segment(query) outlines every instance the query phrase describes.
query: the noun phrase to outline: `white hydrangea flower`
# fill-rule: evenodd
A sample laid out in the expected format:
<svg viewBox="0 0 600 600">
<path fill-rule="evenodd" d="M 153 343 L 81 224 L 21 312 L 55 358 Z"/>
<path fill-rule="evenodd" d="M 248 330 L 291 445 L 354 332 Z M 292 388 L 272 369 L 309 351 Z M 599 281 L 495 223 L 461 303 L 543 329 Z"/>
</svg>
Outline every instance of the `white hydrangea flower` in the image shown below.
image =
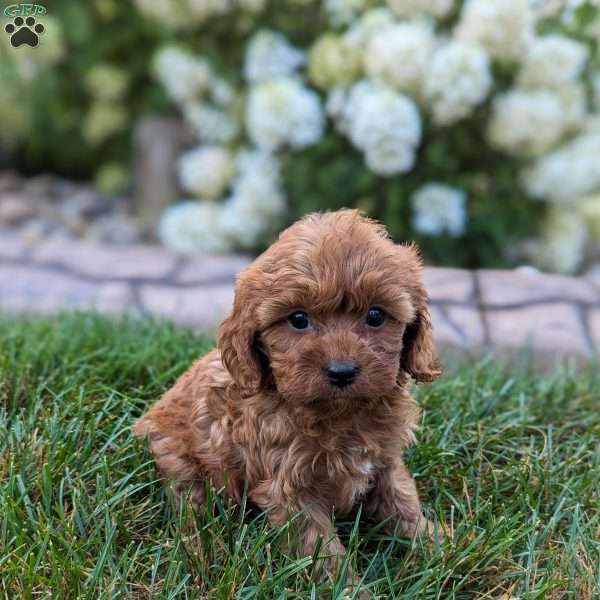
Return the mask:
<svg viewBox="0 0 600 600">
<path fill-rule="evenodd" d="M 222 110 L 205 103 L 191 103 L 184 106 L 184 114 L 187 121 L 194 129 L 202 142 L 214 144 L 221 144 L 228 143 L 234 140 L 239 133 L 240 128 L 237 122 L 231 118 L 228 112 Z"/>
<path fill-rule="evenodd" d="M 337 27 L 345 26 L 355 22 L 359 15 L 365 11 L 369 4 L 369 0 L 325 0 L 325 8 L 328 19 L 332 26 Z"/>
<path fill-rule="evenodd" d="M 374 35 L 386 29 L 395 23 L 394 16 L 390 10 L 385 8 L 375 8 L 364 13 L 347 31 L 344 36 L 347 41 L 357 47 L 362 49 L 366 47 Z"/>
<path fill-rule="evenodd" d="M 458 237 L 464 233 L 467 219 L 466 206 L 466 194 L 462 189 L 435 182 L 431 182 L 424 185 L 414 192 L 411 198 L 411 203 L 413 210 L 413 226 L 419 233 L 427 235 L 438 235 L 445 232 L 454 237 Z"/>
<path fill-rule="evenodd" d="M 97 145 L 103 142 L 113 135 L 125 128 L 129 118 L 129 115 L 124 105 L 120 103 L 99 101 L 93 103 L 82 121 L 82 133 L 85 139 L 92 145 Z"/>
<path fill-rule="evenodd" d="M 592 82 L 594 97 L 594 103 L 596 111 L 600 111 L 600 71 L 594 74 L 592 78 Z"/>
<path fill-rule="evenodd" d="M 556 17 L 563 11 L 565 4 L 565 0 L 529 0 L 532 11 L 536 20 L 547 19 L 545 18 Z"/>
<path fill-rule="evenodd" d="M 221 229 L 220 224 L 223 209 L 221 205 L 213 202 L 185 201 L 171 206 L 164 211 L 158 225 L 158 237 L 166 247 L 183 254 L 218 253 L 231 251 L 232 247 L 228 238 Z"/>
<path fill-rule="evenodd" d="M 158 230 L 161 241 L 168 247 L 180 253 L 225 252 L 236 248 L 253 249 L 265 235 L 274 232 L 286 207 L 280 179 L 280 166 L 278 160 L 267 152 L 260 150 L 250 150 L 244 149 L 237 155 L 235 162 L 236 173 L 232 183 L 232 194 L 222 203 L 203 201 L 179 203 L 166 210 L 161 219 Z"/>
<path fill-rule="evenodd" d="M 554 206 L 549 213 L 543 225 L 541 237 L 526 246 L 526 252 L 537 267 L 554 272 L 567 273 L 575 272 L 583 260 L 587 237 L 585 222 L 581 215 L 575 211 L 562 209 Z"/>
<path fill-rule="evenodd" d="M 426 1 L 420 0 L 388 0 L 388 4 L 395 15 L 401 18 L 411 18 L 423 14 L 430 15 L 437 18 L 443 18 L 449 13 L 453 6 L 455 0 L 430 0 Z"/>
<path fill-rule="evenodd" d="M 493 107 L 493 112 L 488 129 L 488 140 L 492 146 L 511 155 L 519 157 L 534 157 L 539 156 L 554 147 L 561 137 L 565 127 L 565 122 L 562 102 L 557 95 L 549 91 L 527 91 L 516 89 L 496 97 Z"/>
<path fill-rule="evenodd" d="M 580 135 L 549 154 L 540 158 L 525 175 L 525 186 L 529 194 L 533 197 L 547 199 L 557 202 L 572 202 L 581 197 L 600 190 L 600 130 L 586 130 L 586 133 Z"/>
<path fill-rule="evenodd" d="M 576 81 L 572 82 L 567 82 L 553 90 L 562 103 L 563 116 L 565 131 L 578 131 L 582 126 L 587 113 L 587 94 L 584 84 Z"/>
<path fill-rule="evenodd" d="M 188 11 L 187 11 L 193 22 L 201 24 L 213 17 L 223 15 L 233 9 L 233 0 L 185 0 L 187 5 Z"/>
<path fill-rule="evenodd" d="M 581 75 L 588 57 L 588 50 L 585 45 L 577 41 L 561 35 L 555 34 L 538 38 L 531 44 L 518 78 L 519 86 L 533 88 L 555 87 L 575 80 Z"/>
<path fill-rule="evenodd" d="M 342 127 L 347 128 L 346 132 L 353 144 L 364 152 L 367 166 L 376 173 L 382 175 L 391 175 L 409 171 L 414 166 L 416 149 L 421 139 L 421 122 L 419 112 L 415 104 L 411 99 L 380 83 L 364 80 L 351 87 L 346 106 L 340 117 Z"/>
<path fill-rule="evenodd" d="M 176 28 L 183 26 L 187 18 L 185 8 L 180 2 L 173 0 L 162 0 L 158 2 L 155 0 L 134 0 L 137 10 L 143 15 L 153 20 L 168 26 Z"/>
<path fill-rule="evenodd" d="M 271 183 L 275 183 L 279 181 L 280 173 L 280 165 L 276 156 L 269 152 L 256 148 L 249 148 L 245 147 L 239 151 L 236 157 L 236 166 L 238 171 L 243 174 L 255 171 L 260 171 Z"/>
<path fill-rule="evenodd" d="M 278 223 L 279 218 L 285 210 L 285 197 L 282 190 L 280 179 L 280 165 L 276 158 L 267 152 L 256 150 L 251 151 L 245 150 L 239 154 L 237 162 L 239 175 L 234 184 L 231 198 L 226 203 L 221 219 L 221 228 L 235 243 L 240 248 L 253 248 L 267 232 L 272 231 Z"/>
<path fill-rule="evenodd" d="M 235 91 L 232 85 L 227 80 L 217 76 L 213 76 L 209 85 L 209 89 L 210 99 L 216 104 L 220 106 L 227 107 L 233 103 L 235 99 Z"/>
<path fill-rule="evenodd" d="M 347 108 L 349 93 L 349 89 L 344 87 L 335 87 L 330 90 L 327 96 L 325 108 L 326 114 L 334 120 L 338 131 L 347 135 L 349 134 L 348 112 Z"/>
<path fill-rule="evenodd" d="M 593 112 L 587 114 L 582 125 L 582 129 L 586 134 L 595 135 L 600 135 L 600 112 Z"/>
<path fill-rule="evenodd" d="M 322 137 L 325 123 L 324 116 L 319 97 L 316 93 L 303 86 L 300 82 L 292 78 L 283 78 L 258 83 L 251 87 L 246 108 L 246 125 L 250 138 L 257 146 L 273 151 L 285 145 L 298 149 L 315 144 Z"/>
<path fill-rule="evenodd" d="M 327 33 L 316 40 L 309 53 L 309 78 L 318 88 L 327 89 L 337 86 L 347 85 L 359 78 L 362 67 L 362 57 L 360 52 L 355 46 L 350 44 L 341 36 L 331 33 Z"/>
<path fill-rule="evenodd" d="M 257 149 L 244 149 L 238 153 L 236 160 L 237 171 L 240 175 L 234 184 L 233 189 L 233 194 L 239 194 L 242 189 L 249 189 L 249 186 L 254 186 L 255 189 L 261 187 L 265 189 L 269 188 L 281 193 L 281 177 L 280 173 L 281 167 L 278 158 L 268 151 Z M 270 203 L 265 201 L 263 209 L 267 212 L 272 213 L 274 209 Z M 277 201 L 275 208 L 280 205 Z"/>
<path fill-rule="evenodd" d="M 87 89 L 95 100 L 106 101 L 116 101 L 122 99 L 126 92 L 130 82 L 128 72 L 125 70 L 107 63 L 98 63 L 89 69 L 85 77 L 84 82 Z"/>
<path fill-rule="evenodd" d="M 220 226 L 232 245 L 243 250 L 251 250 L 256 247 L 267 231 L 273 222 L 259 213 L 254 212 L 251 198 L 243 196 L 232 196 L 224 206 L 220 218 Z"/>
<path fill-rule="evenodd" d="M 372 78 L 379 79 L 403 92 L 418 96 L 421 90 L 424 74 L 427 70 L 429 61 L 434 48 L 435 39 L 431 28 L 424 22 L 415 21 L 411 22 L 399 23 L 373 35 L 365 51 L 364 60 L 365 72 Z"/>
<path fill-rule="evenodd" d="M 363 101 L 370 95 L 374 95 L 381 89 L 387 89 L 383 84 L 369 80 L 363 79 L 349 88 L 337 88 L 334 93 L 329 96 L 327 102 L 327 110 L 330 115 L 336 119 L 336 126 L 339 131 L 347 136 L 359 148 L 363 147 L 363 140 L 356 139 L 352 139 L 352 128 L 362 109 Z"/>
<path fill-rule="evenodd" d="M 463 6 L 460 19 L 457 28 L 457 34 L 459 38 L 478 44 L 485 48 L 492 58 L 500 60 L 520 60 L 527 49 L 533 36 L 533 15 L 528 0 L 466 0 Z"/>
<path fill-rule="evenodd" d="M 155 58 L 155 67 L 157 75 L 170 97 L 177 102 L 184 103 L 193 99 L 207 90 L 211 79 L 211 70 L 207 62 L 175 47 L 165 47 L 158 52 Z"/>
<path fill-rule="evenodd" d="M 258 82 L 276 78 L 291 76 L 305 61 L 305 56 L 304 52 L 292 46 L 282 34 L 267 30 L 261 30 L 254 35 L 249 42 L 246 50 L 244 68 L 244 75 L 247 81 Z"/>
<path fill-rule="evenodd" d="M 179 178 L 182 188 L 187 192 L 194 194 L 199 198 L 213 200 L 221 197 L 229 185 L 235 169 L 233 158 L 225 148 L 217 146 L 201 146 L 185 153 L 178 159 L 178 170 Z"/>
<path fill-rule="evenodd" d="M 424 91 L 425 97 L 431 107 L 435 123 L 441 125 L 451 124 L 469 115 L 474 107 L 485 101 L 493 82 L 488 56 L 483 49 L 470 43 L 457 40 L 453 40 L 437 49 L 434 53 L 429 67 L 425 73 Z"/>
</svg>

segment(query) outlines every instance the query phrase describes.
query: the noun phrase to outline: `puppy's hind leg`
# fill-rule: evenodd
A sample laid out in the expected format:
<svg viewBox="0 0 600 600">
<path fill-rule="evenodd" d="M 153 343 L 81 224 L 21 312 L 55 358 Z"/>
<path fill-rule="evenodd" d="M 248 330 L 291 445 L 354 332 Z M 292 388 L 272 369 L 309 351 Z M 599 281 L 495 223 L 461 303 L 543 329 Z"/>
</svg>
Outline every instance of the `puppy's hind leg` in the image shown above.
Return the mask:
<svg viewBox="0 0 600 600">
<path fill-rule="evenodd" d="M 155 459 L 158 470 L 173 482 L 171 487 L 175 495 L 175 499 L 178 504 L 182 497 L 189 495 L 190 501 L 195 508 L 199 508 L 205 503 L 205 481 L 199 470 L 197 462 L 191 454 L 185 439 L 180 436 L 170 435 L 160 430 L 155 422 L 146 415 L 140 419 L 134 424 L 133 429 L 136 436 L 141 439 L 148 438 L 150 449 Z"/>
</svg>

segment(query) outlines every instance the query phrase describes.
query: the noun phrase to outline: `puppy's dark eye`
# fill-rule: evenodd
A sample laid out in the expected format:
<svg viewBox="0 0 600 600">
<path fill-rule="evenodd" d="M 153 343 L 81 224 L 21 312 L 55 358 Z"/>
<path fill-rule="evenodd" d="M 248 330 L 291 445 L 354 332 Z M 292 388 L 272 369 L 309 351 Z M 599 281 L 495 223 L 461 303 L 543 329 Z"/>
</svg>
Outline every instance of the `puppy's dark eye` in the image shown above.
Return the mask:
<svg viewBox="0 0 600 600">
<path fill-rule="evenodd" d="M 297 311 L 293 313 L 288 317 L 288 322 L 291 324 L 293 328 L 301 330 L 305 329 L 309 326 L 310 322 L 309 318 L 306 312 L 302 311 Z"/>
<path fill-rule="evenodd" d="M 367 311 L 366 320 L 367 325 L 371 327 L 379 327 L 384 324 L 385 318 L 385 312 L 381 308 L 373 307 Z"/>
</svg>

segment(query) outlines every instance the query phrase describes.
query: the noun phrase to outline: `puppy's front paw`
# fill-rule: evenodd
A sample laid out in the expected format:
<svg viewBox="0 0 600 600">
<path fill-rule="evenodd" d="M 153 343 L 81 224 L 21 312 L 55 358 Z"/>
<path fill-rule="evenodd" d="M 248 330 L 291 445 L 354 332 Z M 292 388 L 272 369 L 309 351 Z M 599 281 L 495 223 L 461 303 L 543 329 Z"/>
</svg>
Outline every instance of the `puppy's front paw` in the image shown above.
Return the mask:
<svg viewBox="0 0 600 600">
<path fill-rule="evenodd" d="M 422 540 L 426 540 L 431 543 L 439 542 L 440 544 L 443 540 L 452 538 L 452 533 L 446 524 L 432 521 L 423 517 L 419 522 L 415 528 L 413 536 L 413 539 L 418 538 Z"/>
<path fill-rule="evenodd" d="M 446 526 L 429 520 L 422 516 L 417 519 L 409 521 L 407 520 L 398 520 L 393 528 L 392 533 L 413 539 L 428 539 L 432 541 L 436 539 L 441 540 L 448 536 L 449 532 Z"/>
<path fill-rule="evenodd" d="M 426 520 L 424 529 L 423 534 L 427 534 L 430 539 L 435 540 L 436 538 L 441 540 L 449 536 L 449 531 L 447 527 L 444 523 L 434 522 L 430 520 Z"/>
<path fill-rule="evenodd" d="M 204 482 L 202 481 L 194 482 L 174 481 L 171 486 L 177 505 L 185 498 L 188 499 L 195 510 L 200 510 L 204 505 L 206 498 L 206 492 Z"/>
<path fill-rule="evenodd" d="M 374 600 L 375 596 L 369 591 L 364 589 L 356 590 L 355 588 L 349 587 L 345 591 L 343 596 L 344 600 Z"/>
</svg>

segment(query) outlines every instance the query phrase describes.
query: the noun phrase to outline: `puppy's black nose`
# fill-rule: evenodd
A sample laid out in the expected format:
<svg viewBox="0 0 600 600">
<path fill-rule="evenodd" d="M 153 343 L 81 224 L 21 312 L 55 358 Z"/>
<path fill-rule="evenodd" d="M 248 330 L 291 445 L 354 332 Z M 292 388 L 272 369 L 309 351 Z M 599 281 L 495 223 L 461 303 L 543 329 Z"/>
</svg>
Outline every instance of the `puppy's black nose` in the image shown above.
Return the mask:
<svg viewBox="0 0 600 600">
<path fill-rule="evenodd" d="M 342 361 L 332 360 L 325 370 L 329 381 L 334 385 L 338 387 L 343 387 L 351 384 L 354 380 L 358 371 L 358 369 L 352 361 Z"/>
</svg>

